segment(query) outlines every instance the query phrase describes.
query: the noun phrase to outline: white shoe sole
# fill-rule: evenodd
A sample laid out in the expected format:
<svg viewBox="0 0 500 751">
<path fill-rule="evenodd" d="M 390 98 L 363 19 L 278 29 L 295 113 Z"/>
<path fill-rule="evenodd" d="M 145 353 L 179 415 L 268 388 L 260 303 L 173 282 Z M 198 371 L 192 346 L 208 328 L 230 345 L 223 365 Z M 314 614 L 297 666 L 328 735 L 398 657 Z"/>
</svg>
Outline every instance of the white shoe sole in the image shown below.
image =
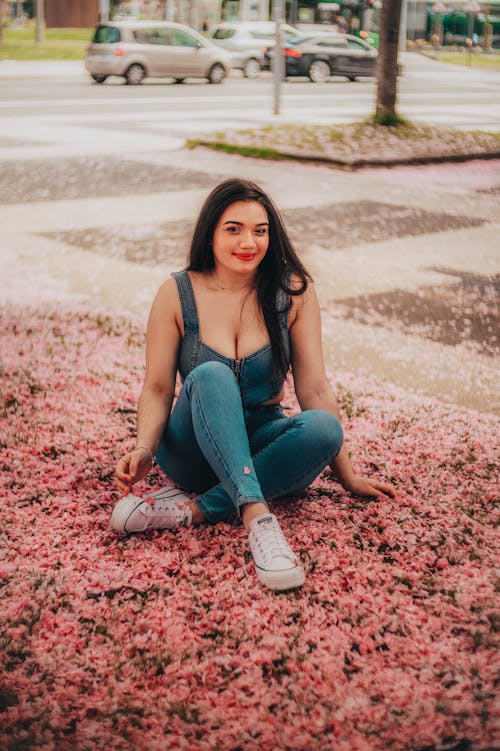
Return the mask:
<svg viewBox="0 0 500 751">
<path fill-rule="evenodd" d="M 305 571 L 299 566 L 287 570 L 277 571 L 270 571 L 262 569 L 256 566 L 256 571 L 259 579 L 263 584 L 271 589 L 280 591 L 297 588 L 303 585 L 305 580 Z"/>
</svg>

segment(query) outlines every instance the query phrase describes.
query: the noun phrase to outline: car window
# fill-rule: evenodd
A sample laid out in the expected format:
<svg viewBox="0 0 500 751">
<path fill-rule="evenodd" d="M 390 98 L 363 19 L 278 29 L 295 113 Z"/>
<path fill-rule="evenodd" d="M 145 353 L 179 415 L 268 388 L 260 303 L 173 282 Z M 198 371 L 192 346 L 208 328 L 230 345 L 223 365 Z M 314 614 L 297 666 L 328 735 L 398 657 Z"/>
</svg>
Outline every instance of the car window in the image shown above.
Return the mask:
<svg viewBox="0 0 500 751">
<path fill-rule="evenodd" d="M 316 44 L 320 46 L 339 48 L 346 48 L 348 45 L 346 40 L 342 39 L 321 38 L 316 40 Z"/>
<path fill-rule="evenodd" d="M 167 45 L 171 43 L 169 37 L 169 32 L 164 29 L 138 29 L 133 32 L 134 39 L 137 43 L 142 44 L 163 45 Z"/>
<path fill-rule="evenodd" d="M 189 34 L 182 29 L 173 28 L 169 30 L 171 38 L 171 44 L 175 46 L 199 47 L 200 45 L 199 41 L 194 37 Z"/>
<path fill-rule="evenodd" d="M 262 30 L 250 30 L 249 34 L 252 38 L 260 40 L 273 40 L 275 37 L 275 30 L 270 29 L 266 31 Z M 296 39 L 297 35 L 295 31 L 286 30 L 282 28 L 281 30 L 283 38 L 288 42 L 292 39 Z"/>
<path fill-rule="evenodd" d="M 213 37 L 215 39 L 219 39 L 221 40 L 228 39 L 234 36 L 235 32 L 235 29 L 231 29 L 219 28 L 214 32 Z"/>
<path fill-rule="evenodd" d="M 260 40 L 268 40 L 273 38 L 274 34 L 272 31 L 253 30 L 249 30 L 249 34 L 252 38 Z"/>
<path fill-rule="evenodd" d="M 108 26 L 99 26 L 96 27 L 92 41 L 94 43 L 104 43 L 108 44 L 112 43 L 116 43 L 120 41 L 120 29 L 116 27 Z"/>
</svg>

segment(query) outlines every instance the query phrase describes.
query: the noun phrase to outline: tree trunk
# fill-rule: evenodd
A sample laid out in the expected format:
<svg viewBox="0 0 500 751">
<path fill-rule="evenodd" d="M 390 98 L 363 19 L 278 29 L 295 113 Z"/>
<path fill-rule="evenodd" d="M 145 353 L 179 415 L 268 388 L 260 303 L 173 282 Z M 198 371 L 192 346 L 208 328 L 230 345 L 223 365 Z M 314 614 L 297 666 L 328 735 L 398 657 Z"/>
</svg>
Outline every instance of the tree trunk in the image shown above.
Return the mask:
<svg viewBox="0 0 500 751">
<path fill-rule="evenodd" d="M 395 124 L 400 121 L 396 111 L 398 59 L 399 34 L 402 0 L 383 0 L 380 23 L 379 36 L 379 55 L 377 65 L 377 98 L 375 120 L 384 125 Z"/>
</svg>

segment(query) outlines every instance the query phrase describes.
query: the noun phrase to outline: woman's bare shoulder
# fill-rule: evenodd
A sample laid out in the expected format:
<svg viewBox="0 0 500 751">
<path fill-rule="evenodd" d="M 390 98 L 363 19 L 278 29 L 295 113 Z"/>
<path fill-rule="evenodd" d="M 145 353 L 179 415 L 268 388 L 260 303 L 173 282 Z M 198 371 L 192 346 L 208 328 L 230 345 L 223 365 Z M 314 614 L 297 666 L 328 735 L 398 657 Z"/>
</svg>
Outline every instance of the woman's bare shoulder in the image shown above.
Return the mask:
<svg viewBox="0 0 500 751">
<path fill-rule="evenodd" d="M 154 299 L 151 311 L 153 315 L 159 316 L 163 320 L 174 319 L 182 331 L 182 310 L 177 285 L 174 278 L 170 277 L 163 282 L 158 290 Z"/>
<path fill-rule="evenodd" d="M 301 294 L 293 295 L 291 297 L 291 306 L 292 322 L 296 319 L 303 307 L 313 299 L 317 299 L 315 287 L 313 280 L 308 280 L 306 288 Z M 297 275 L 292 273 L 290 281 L 290 286 L 293 291 L 300 291 L 303 287 L 303 280 Z"/>
<path fill-rule="evenodd" d="M 174 278 L 170 277 L 163 282 L 156 293 L 155 301 L 154 302 L 159 304 L 162 307 L 169 307 L 174 306 L 179 300 L 178 288 Z"/>
</svg>

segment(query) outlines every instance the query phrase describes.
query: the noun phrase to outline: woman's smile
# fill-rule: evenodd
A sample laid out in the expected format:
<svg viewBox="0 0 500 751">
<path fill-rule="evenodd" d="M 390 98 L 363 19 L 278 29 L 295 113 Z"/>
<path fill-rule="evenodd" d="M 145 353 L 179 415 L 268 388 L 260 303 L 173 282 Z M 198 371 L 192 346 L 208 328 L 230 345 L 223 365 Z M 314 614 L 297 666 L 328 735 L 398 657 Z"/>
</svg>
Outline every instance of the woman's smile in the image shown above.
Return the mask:
<svg viewBox="0 0 500 751">
<path fill-rule="evenodd" d="M 236 253 L 234 254 L 239 260 L 244 261 L 251 261 L 254 259 L 255 255 L 254 253 L 243 253 L 239 252 L 241 253 Z"/>
</svg>

